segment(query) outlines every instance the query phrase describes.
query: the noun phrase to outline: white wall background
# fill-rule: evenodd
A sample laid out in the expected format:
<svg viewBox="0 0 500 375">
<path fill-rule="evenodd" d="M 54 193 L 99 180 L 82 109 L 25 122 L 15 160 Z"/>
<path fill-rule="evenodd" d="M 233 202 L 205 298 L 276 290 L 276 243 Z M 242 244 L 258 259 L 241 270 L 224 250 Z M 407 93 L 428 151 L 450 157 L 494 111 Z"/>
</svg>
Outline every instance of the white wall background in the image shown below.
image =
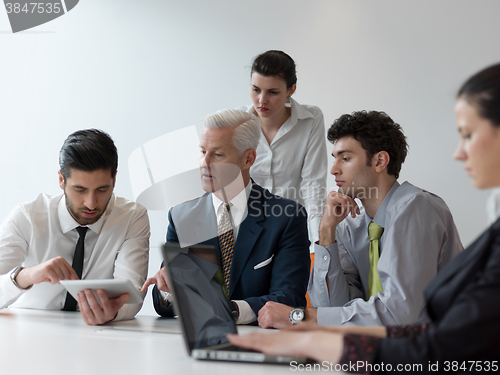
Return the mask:
<svg viewBox="0 0 500 375">
<path fill-rule="evenodd" d="M 486 225 L 484 206 L 487 193 L 476 191 L 458 163 L 450 158 L 457 141 L 453 110 L 455 93 L 462 81 L 477 70 L 500 60 L 498 38 L 500 34 L 500 2 L 493 0 L 381 0 L 377 1 L 347 0 L 261 0 L 245 1 L 223 0 L 83 0 L 65 16 L 26 32 L 12 34 L 6 13 L 0 8 L 0 174 L 0 220 L 4 219 L 16 202 L 32 200 L 41 192 L 60 193 L 57 182 L 58 152 L 66 136 L 77 129 L 95 127 L 109 132 L 117 144 L 120 160 L 116 194 L 133 199 L 127 166 L 129 154 L 144 143 L 170 131 L 199 123 L 202 116 L 222 108 L 249 104 L 249 69 L 252 57 L 268 49 L 283 49 L 295 59 L 298 69 L 298 88 L 294 97 L 301 103 L 317 105 L 323 110 L 327 127 L 341 114 L 359 110 L 384 110 L 403 126 L 410 145 L 410 153 L 400 177 L 445 198 L 453 213 L 464 244 L 468 244 Z M 156 272 L 160 259 L 158 245 L 165 239 L 166 211 L 151 211 L 150 215 L 152 231 L 151 274 Z M 155 314 L 148 298 L 141 313 Z"/>
</svg>

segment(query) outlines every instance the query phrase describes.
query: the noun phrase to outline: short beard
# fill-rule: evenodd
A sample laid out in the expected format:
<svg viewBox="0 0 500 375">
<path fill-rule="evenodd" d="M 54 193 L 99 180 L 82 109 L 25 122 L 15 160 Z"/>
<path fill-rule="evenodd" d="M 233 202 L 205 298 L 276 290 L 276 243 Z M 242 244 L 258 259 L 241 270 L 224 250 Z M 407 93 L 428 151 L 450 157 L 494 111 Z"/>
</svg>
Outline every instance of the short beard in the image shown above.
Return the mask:
<svg viewBox="0 0 500 375">
<path fill-rule="evenodd" d="M 83 217 L 82 218 L 83 222 L 80 221 L 76 212 L 75 211 L 71 201 L 68 198 L 64 189 L 64 193 L 66 204 L 67 209 L 73 219 L 81 225 L 90 225 L 96 223 L 102 216 L 105 213 L 111 197 L 109 199 L 101 213 L 97 216 L 93 218 L 87 219 Z"/>
</svg>

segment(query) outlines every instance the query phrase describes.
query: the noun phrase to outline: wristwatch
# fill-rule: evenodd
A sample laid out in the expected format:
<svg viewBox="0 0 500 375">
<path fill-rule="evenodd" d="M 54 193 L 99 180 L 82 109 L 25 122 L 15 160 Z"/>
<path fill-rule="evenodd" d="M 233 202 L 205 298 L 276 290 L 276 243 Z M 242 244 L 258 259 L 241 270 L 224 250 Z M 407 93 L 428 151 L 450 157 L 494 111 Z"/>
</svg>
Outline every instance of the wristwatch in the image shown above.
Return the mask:
<svg viewBox="0 0 500 375">
<path fill-rule="evenodd" d="M 300 308 L 296 308 L 292 310 L 289 315 L 289 318 L 292 324 L 296 324 L 302 322 L 304 319 L 305 318 L 305 314 L 304 309 Z"/>
<path fill-rule="evenodd" d="M 169 307 L 173 302 L 173 297 L 171 293 L 163 291 L 158 289 L 158 290 L 160 297 L 159 299 L 161 304 L 165 307 Z"/>
<path fill-rule="evenodd" d="M 240 315 L 238 304 L 234 301 L 231 301 L 231 303 L 232 315 L 235 322 L 237 321 Z"/>
<path fill-rule="evenodd" d="M 25 267 L 19 266 L 18 266 L 11 272 L 10 277 L 11 280 L 14 285 L 18 288 L 22 290 L 27 290 L 31 289 L 33 285 L 31 285 L 26 288 L 22 288 L 15 280 L 17 276 L 24 268 Z"/>
</svg>

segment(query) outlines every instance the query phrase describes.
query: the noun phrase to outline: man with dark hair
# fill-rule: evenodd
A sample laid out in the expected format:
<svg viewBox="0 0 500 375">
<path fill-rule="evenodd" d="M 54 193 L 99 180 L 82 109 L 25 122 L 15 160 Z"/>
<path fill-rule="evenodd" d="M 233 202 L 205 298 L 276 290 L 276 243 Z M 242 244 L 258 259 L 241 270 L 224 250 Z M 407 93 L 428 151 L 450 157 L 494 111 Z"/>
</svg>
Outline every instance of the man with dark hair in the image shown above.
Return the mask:
<svg viewBox="0 0 500 375">
<path fill-rule="evenodd" d="M 17 205 L 0 228 L 0 308 L 9 306 L 26 308 L 75 311 L 78 307 L 86 324 L 93 325 L 115 320 L 132 319 L 143 304 L 124 304 L 131 297 L 127 294 L 110 300 L 102 290 L 97 291 L 101 304 L 96 299 L 90 290 L 80 293 L 77 302 L 58 282 L 62 280 L 93 279 L 128 279 L 139 290 L 147 275 L 149 252 L 149 221 L 146 210 L 140 205 L 115 196 L 113 190 L 115 185 L 118 160 L 117 150 L 110 136 L 98 129 L 76 131 L 66 139 L 60 152 L 59 184 L 64 193 L 54 197 L 41 194 L 34 201 Z"/>
<path fill-rule="evenodd" d="M 88 129 L 74 132 L 65 140 L 60 151 L 59 159 L 60 169 L 61 173 L 65 179 L 69 177 L 72 169 L 90 172 L 101 169 L 110 171 L 114 180 L 117 170 L 118 164 L 118 156 L 116 147 L 109 135 L 102 131 L 95 129 Z"/>
<path fill-rule="evenodd" d="M 315 262 L 308 289 L 312 304 L 317 308 L 298 309 L 270 302 L 259 312 L 259 324 L 264 327 L 282 328 L 302 320 L 331 325 L 349 324 L 364 325 L 387 325 L 412 323 L 424 318 L 424 289 L 442 267 L 463 248 L 451 214 L 445 202 L 437 196 L 405 182 L 400 185 L 397 180 L 408 146 L 400 126 L 385 113 L 360 111 L 340 116 L 328 131 L 328 140 L 334 144 L 332 155 L 335 159 L 331 172 L 335 177 L 338 190 L 330 193 L 324 210 L 319 232 L 319 240 L 315 245 Z M 362 202 L 362 209 L 355 202 L 356 197 Z"/>
</svg>

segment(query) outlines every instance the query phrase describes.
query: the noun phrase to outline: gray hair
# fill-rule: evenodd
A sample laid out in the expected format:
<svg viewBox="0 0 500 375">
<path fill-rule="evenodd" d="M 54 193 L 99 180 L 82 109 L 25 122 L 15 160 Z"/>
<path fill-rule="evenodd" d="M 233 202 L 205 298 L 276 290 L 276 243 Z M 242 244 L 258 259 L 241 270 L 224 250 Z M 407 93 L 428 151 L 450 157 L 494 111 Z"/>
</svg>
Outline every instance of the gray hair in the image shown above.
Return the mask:
<svg viewBox="0 0 500 375">
<path fill-rule="evenodd" d="M 203 120 L 204 127 L 215 129 L 235 128 L 235 130 L 232 142 L 238 152 L 238 156 L 241 157 L 246 150 L 257 148 L 261 132 L 260 121 L 255 115 L 236 109 L 223 109 L 207 116 Z"/>
</svg>

